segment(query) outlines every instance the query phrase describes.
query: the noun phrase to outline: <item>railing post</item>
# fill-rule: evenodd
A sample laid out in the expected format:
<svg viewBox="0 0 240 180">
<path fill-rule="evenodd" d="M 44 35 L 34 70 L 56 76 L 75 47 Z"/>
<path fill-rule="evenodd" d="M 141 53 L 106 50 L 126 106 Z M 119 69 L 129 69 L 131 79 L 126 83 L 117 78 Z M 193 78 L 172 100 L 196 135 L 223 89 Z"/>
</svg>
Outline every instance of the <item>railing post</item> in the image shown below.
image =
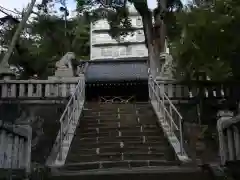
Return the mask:
<svg viewBox="0 0 240 180">
<path fill-rule="evenodd" d="M 60 138 L 59 151 L 59 159 L 61 162 L 62 158 L 62 149 L 63 135 L 63 124 L 64 123 L 60 122 Z"/>
<path fill-rule="evenodd" d="M 182 120 L 179 116 L 179 126 L 180 140 L 180 145 L 181 155 L 183 155 L 183 137 L 182 124 Z"/>
<path fill-rule="evenodd" d="M 173 134 L 173 123 L 171 119 L 170 124 L 171 133 Z M 172 118 L 173 120 L 172 109 L 171 105 L 170 104 L 169 107 L 170 115 Z"/>
<path fill-rule="evenodd" d="M 165 112 L 166 114 L 165 109 L 165 98 L 163 93 L 162 98 L 162 109 L 163 119 L 165 123 L 166 121 Z"/>
</svg>

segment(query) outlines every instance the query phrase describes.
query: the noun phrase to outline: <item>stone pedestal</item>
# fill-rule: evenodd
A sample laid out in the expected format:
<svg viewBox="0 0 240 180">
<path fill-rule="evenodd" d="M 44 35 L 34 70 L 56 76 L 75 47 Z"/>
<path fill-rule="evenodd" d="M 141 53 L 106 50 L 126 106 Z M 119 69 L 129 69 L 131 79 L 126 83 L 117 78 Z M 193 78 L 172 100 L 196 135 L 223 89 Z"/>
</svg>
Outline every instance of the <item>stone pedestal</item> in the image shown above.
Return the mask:
<svg viewBox="0 0 240 180">
<path fill-rule="evenodd" d="M 196 164 L 197 164 L 197 146 L 198 138 L 201 132 L 201 128 L 198 124 L 192 123 L 186 123 L 188 122 L 184 123 L 184 133 L 187 137 L 189 144 L 188 142 L 189 146 L 189 149 L 193 163 Z"/>
<path fill-rule="evenodd" d="M 55 77 L 73 77 L 74 75 L 73 70 L 70 68 L 58 68 L 55 72 Z"/>
<path fill-rule="evenodd" d="M 0 67 L 0 81 L 1 79 L 4 80 L 16 79 L 16 76 L 14 72 L 13 73 L 9 67 Z"/>
</svg>

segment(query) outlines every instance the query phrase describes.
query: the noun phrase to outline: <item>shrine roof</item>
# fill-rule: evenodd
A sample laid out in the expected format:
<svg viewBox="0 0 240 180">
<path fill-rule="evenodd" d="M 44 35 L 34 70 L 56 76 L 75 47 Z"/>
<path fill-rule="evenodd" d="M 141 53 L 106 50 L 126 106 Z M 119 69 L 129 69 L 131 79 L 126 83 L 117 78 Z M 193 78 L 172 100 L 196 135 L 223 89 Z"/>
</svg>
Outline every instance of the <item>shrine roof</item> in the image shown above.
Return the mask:
<svg viewBox="0 0 240 180">
<path fill-rule="evenodd" d="M 147 80 L 148 78 L 148 72 L 147 60 L 145 59 L 126 59 L 124 60 L 98 60 L 88 61 L 88 65 L 85 72 L 86 81 L 91 83 L 92 82 L 121 81 L 130 81 Z"/>
</svg>

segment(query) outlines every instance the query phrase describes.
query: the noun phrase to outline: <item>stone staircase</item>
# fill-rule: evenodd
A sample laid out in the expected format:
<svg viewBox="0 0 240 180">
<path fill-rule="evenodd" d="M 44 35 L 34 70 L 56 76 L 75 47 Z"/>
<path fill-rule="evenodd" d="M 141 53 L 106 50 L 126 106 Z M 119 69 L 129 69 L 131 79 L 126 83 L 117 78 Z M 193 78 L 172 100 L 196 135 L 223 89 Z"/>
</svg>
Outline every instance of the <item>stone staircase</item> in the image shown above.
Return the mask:
<svg viewBox="0 0 240 180">
<path fill-rule="evenodd" d="M 77 163 L 87 163 L 91 162 L 92 167 L 88 166 L 88 168 L 98 169 L 99 168 L 126 167 L 125 168 L 133 167 L 165 165 L 171 165 L 179 163 L 174 158 L 174 153 L 168 144 L 168 143 L 164 137 L 162 130 L 158 127 L 156 117 L 149 103 L 129 104 L 108 104 L 88 103 L 85 107 L 80 123 L 77 129 L 75 138 L 73 140 L 71 148 L 66 161 L 66 164 Z"/>
<path fill-rule="evenodd" d="M 202 173 L 200 169 L 193 167 L 181 167 L 180 162 L 176 157 L 172 148 L 165 137 L 161 127 L 159 127 L 157 118 L 150 103 L 148 102 L 137 103 L 117 104 L 87 102 L 84 107 L 83 113 L 78 126 L 75 132 L 75 136 L 71 144 L 66 161 L 64 166 L 60 167 L 51 168 L 51 179 L 63 179 L 69 177 L 77 179 L 81 177 L 83 179 L 106 178 L 128 178 L 132 179 L 145 178 L 154 178 L 156 179 L 160 177 L 173 179 L 177 178 L 184 179 L 196 177 L 195 179 L 208 179 L 208 173 Z"/>
</svg>

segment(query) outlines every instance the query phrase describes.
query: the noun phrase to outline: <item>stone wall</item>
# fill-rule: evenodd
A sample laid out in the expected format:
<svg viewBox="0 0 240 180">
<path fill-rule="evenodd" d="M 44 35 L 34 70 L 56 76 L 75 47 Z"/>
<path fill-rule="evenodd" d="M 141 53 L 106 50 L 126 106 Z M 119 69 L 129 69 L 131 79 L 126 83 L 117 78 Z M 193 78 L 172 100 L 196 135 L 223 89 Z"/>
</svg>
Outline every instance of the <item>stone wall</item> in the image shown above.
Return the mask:
<svg viewBox="0 0 240 180">
<path fill-rule="evenodd" d="M 30 124 L 32 128 L 32 162 L 45 163 L 47 157 L 49 156 L 54 142 L 60 126 L 59 120 L 65 108 L 66 104 L 1 104 L 0 107 L 1 112 L 0 113 L 0 119 L 1 119 L 8 123 L 12 122 L 18 124 Z"/>
</svg>

